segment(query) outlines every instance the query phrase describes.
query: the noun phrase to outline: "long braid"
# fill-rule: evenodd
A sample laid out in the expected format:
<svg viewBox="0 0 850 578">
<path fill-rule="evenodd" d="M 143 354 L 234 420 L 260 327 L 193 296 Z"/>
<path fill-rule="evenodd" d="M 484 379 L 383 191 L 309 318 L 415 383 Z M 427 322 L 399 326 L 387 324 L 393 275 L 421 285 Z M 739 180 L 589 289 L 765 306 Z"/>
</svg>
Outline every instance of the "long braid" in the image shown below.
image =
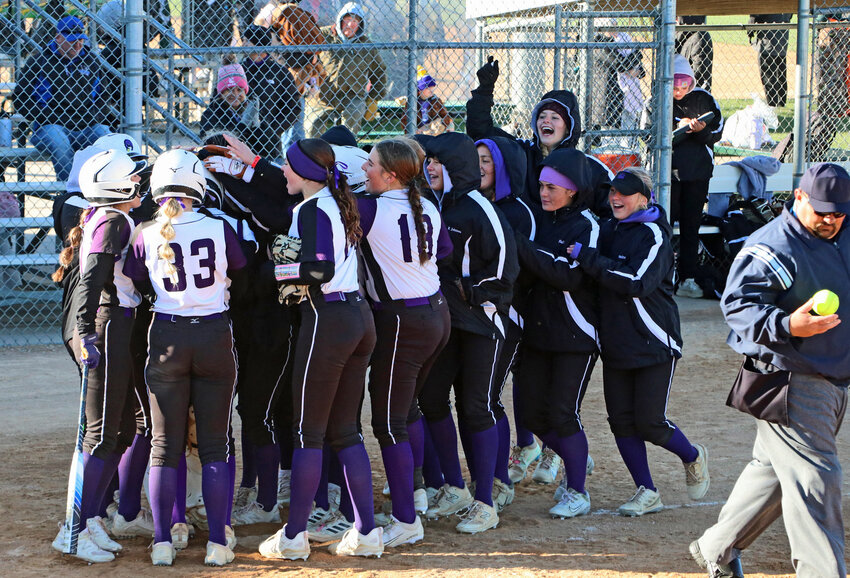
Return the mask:
<svg viewBox="0 0 850 578">
<path fill-rule="evenodd" d="M 339 187 L 336 186 L 333 175 L 330 175 L 326 183 L 340 210 L 347 240 L 350 245 L 356 245 L 362 236 L 362 229 L 360 225 L 360 217 L 355 198 L 351 192 L 345 175 L 340 172 L 339 179 Z"/>
<path fill-rule="evenodd" d="M 415 140 L 406 138 L 394 138 L 379 142 L 375 146 L 382 167 L 387 171 L 394 172 L 399 181 L 406 184 L 408 188 L 408 196 L 417 237 L 417 246 L 420 264 L 425 264 L 430 258 L 427 245 L 427 233 L 424 221 L 421 200 L 421 169 L 425 158 L 425 154 L 421 147 Z"/>
<path fill-rule="evenodd" d="M 423 210 L 421 202 L 421 194 L 418 180 L 415 178 L 409 182 L 408 197 L 412 212 L 417 238 L 417 246 L 421 265 L 429 261 L 430 257 L 428 252 L 426 239 L 427 233 L 423 217 Z"/>
<path fill-rule="evenodd" d="M 83 236 L 83 227 L 89 216 L 95 209 L 91 207 L 86 209 L 82 212 L 78 223 L 68 234 L 68 246 L 64 248 L 60 253 L 59 260 L 60 267 L 50 276 L 54 282 L 59 283 L 64 279 L 65 272 L 73 263 L 75 254 L 81 244 Z"/>
<path fill-rule="evenodd" d="M 165 260 L 164 269 L 165 273 L 168 274 L 172 282 L 176 284 L 179 278 L 177 269 L 173 261 L 175 260 L 175 254 L 173 249 L 170 245 L 170 241 L 175 238 L 176 234 L 172 224 L 172 219 L 177 217 L 183 213 L 183 208 L 177 199 L 173 198 L 169 198 L 157 211 L 157 218 L 162 217 L 166 218 L 159 232 L 165 242 L 158 249 L 158 258 Z"/>
</svg>

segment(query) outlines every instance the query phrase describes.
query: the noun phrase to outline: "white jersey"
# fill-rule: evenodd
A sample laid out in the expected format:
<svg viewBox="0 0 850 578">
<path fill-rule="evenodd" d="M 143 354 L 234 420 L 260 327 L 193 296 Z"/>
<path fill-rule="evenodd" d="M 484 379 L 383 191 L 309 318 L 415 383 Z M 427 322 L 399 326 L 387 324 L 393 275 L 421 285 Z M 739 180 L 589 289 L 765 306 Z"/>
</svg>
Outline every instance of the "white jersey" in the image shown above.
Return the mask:
<svg viewBox="0 0 850 578">
<path fill-rule="evenodd" d="M 329 189 L 325 187 L 313 196 L 295 206 L 289 235 L 302 239 L 300 262 L 331 261 L 335 266 L 334 276 L 330 281 L 321 285 L 321 291 L 326 294 L 337 292 L 349 293 L 359 290 L 356 249 L 347 242 L 341 214 L 337 204 Z"/>
<path fill-rule="evenodd" d="M 83 278 L 87 270 L 88 258 L 91 254 L 106 254 L 115 256 L 114 272 L 112 282 L 107 281 L 101 293 L 99 305 L 116 305 L 129 308 L 135 308 L 140 304 L 141 298 L 134 286 L 132 280 L 122 272 L 128 251 L 131 235 L 135 225 L 129 215 L 119 210 L 109 207 L 98 207 L 83 226 L 83 236 L 80 247 L 80 277 Z"/>
<path fill-rule="evenodd" d="M 440 285 L 436 260 L 452 253 L 452 246 L 441 216 L 435 205 L 426 199 L 421 199 L 423 220 L 426 231 L 426 250 L 430 258 L 424 263 L 420 263 L 417 236 L 407 190 L 391 190 L 375 196 L 357 196 L 364 236 L 360 246 L 366 267 L 365 276 L 366 289 L 371 300 L 384 302 L 392 300 L 428 297 L 438 292 Z"/>
<path fill-rule="evenodd" d="M 81 192 L 79 180 L 80 169 L 85 162 L 97 154 L 106 150 L 98 146 L 92 145 L 74 152 L 72 167 L 66 185 L 66 192 Z"/>
<path fill-rule="evenodd" d="M 177 269 L 177 280 L 173 280 L 165 271 L 165 261 L 158 256 L 158 248 L 165 243 L 160 231 L 166 219 L 161 216 L 136 228 L 124 272 L 134 279 L 149 278 L 156 294 L 156 300 L 151 309 L 155 312 L 190 317 L 203 316 L 222 312 L 228 309 L 229 285 L 228 270 L 236 270 L 245 266 L 246 260 L 234 231 L 226 222 L 190 210 L 171 220 L 176 236 L 169 243 L 175 254 L 174 263 Z"/>
</svg>

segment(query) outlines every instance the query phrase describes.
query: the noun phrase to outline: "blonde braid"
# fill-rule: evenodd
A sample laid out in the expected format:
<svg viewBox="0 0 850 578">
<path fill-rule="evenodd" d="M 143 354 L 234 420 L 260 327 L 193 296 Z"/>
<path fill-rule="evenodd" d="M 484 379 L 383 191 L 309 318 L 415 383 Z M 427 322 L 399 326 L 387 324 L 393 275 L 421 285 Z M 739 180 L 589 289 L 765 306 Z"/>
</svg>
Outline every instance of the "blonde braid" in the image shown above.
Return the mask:
<svg viewBox="0 0 850 578">
<path fill-rule="evenodd" d="M 174 263 L 175 255 L 174 251 L 169 242 L 175 238 L 176 234 L 171 221 L 183 213 L 183 208 L 177 199 L 173 198 L 169 198 L 165 204 L 161 205 L 157 212 L 157 218 L 163 217 L 166 219 L 163 223 L 160 233 L 165 242 L 159 247 L 157 253 L 159 258 L 165 260 L 164 270 L 174 284 L 178 283 L 178 272 Z"/>
</svg>

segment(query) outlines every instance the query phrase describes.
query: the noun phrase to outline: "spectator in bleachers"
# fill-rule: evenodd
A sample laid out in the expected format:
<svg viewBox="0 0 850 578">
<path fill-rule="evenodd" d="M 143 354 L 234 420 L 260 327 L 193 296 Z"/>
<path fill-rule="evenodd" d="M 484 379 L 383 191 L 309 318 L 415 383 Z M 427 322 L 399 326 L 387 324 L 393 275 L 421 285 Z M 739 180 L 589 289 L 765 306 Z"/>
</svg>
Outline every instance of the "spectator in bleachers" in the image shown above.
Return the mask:
<svg viewBox="0 0 850 578">
<path fill-rule="evenodd" d="M 104 89 L 104 73 L 88 46 L 83 22 L 75 16 L 64 16 L 57 21 L 55 38 L 42 50 L 30 58 L 19 72 L 19 79 L 12 96 L 16 111 L 33 124 L 33 141 L 36 148 L 49 153 L 58 181 L 67 181 L 75 151 L 90 145 L 99 137 L 111 132 L 107 122 L 107 102 Z"/>
<path fill-rule="evenodd" d="M 252 89 L 258 104 L 262 135 L 258 135 L 258 143 L 257 154 L 265 158 L 282 159 L 281 134 L 296 123 L 302 108 L 302 100 L 289 69 L 269 55 L 263 48 L 271 45 L 272 35 L 270 28 L 254 25 L 245 28 L 242 34 L 242 46 L 256 46 L 259 52 L 252 53 L 242 63 L 248 84 Z"/>
<path fill-rule="evenodd" d="M 434 94 L 437 83 L 424 67 L 417 66 L 417 134 L 427 134 L 435 136 L 454 129 L 453 119 L 440 98 Z M 403 113 L 401 123 L 404 130 L 407 125 L 407 97 L 403 96 L 396 99 L 397 103 L 403 107 Z"/>
<path fill-rule="evenodd" d="M 357 134 L 366 112 L 366 97 L 378 100 L 383 99 L 387 92 L 386 65 L 376 48 L 361 49 L 349 50 L 322 50 L 321 59 L 326 75 L 319 94 L 319 104 L 307 119 L 309 135 L 318 135 L 336 123 L 333 118 L 339 115 L 341 123 Z M 339 12 L 336 25 L 322 28 L 327 43 L 353 46 L 372 42 L 366 34 L 366 24 L 363 9 L 355 2 L 347 2 Z"/>
<path fill-rule="evenodd" d="M 677 31 L 675 39 L 675 52 L 685 57 L 688 61 L 693 70 L 696 81 L 696 85 L 710 92 L 712 85 L 713 57 L 713 42 L 709 32 L 704 30 L 698 31 L 690 31 L 686 29 Z M 678 25 L 706 25 L 706 16 L 679 16 Z"/>
<path fill-rule="evenodd" d="M 218 71 L 216 90 L 217 94 L 212 98 L 208 107 L 202 114 L 200 124 L 200 137 L 205 140 L 210 134 L 225 133 L 230 133 L 247 144 L 251 150 L 259 150 L 257 144 L 260 133 L 259 127 L 260 123 L 258 105 L 255 99 L 248 99 L 249 87 L 243 67 L 237 63 L 230 62 L 223 65 Z"/>
</svg>

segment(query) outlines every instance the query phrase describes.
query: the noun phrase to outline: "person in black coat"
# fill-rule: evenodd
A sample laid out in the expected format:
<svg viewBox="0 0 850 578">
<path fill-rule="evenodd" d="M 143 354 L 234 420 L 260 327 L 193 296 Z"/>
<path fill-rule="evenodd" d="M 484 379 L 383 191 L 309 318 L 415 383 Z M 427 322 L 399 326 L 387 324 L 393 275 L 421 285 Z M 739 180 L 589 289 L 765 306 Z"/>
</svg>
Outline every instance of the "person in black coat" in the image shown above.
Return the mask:
<svg viewBox="0 0 850 578">
<path fill-rule="evenodd" d="M 532 111 L 530 124 L 533 136 L 531 140 L 520 139 L 495 126 L 491 113 L 494 101 L 493 94 L 499 71 L 498 61 L 489 56 L 487 63 L 477 71 L 479 86 L 472 90 L 472 95 L 467 104 L 467 134 L 476 140 L 496 136 L 500 136 L 514 140 L 522 147 L 526 155 L 526 193 L 531 201 L 537 201 L 539 165 L 541 161 L 553 151 L 560 148 L 575 148 L 581 134 L 581 119 L 577 98 L 572 92 L 565 90 L 555 90 L 545 93 Z M 610 215 L 607 205 L 607 195 L 612 175 L 608 168 L 596 158 L 589 156 L 590 181 L 594 194 L 590 207 L 600 216 Z"/>
<path fill-rule="evenodd" d="M 758 61 L 761 79 L 765 92 L 767 104 L 773 107 L 780 107 L 785 105 L 787 100 L 787 57 L 789 37 L 789 29 L 780 30 L 758 30 L 748 32 L 748 36 L 758 52 Z M 792 14 L 762 14 L 750 15 L 749 24 L 774 23 L 791 23 Z"/>
</svg>

